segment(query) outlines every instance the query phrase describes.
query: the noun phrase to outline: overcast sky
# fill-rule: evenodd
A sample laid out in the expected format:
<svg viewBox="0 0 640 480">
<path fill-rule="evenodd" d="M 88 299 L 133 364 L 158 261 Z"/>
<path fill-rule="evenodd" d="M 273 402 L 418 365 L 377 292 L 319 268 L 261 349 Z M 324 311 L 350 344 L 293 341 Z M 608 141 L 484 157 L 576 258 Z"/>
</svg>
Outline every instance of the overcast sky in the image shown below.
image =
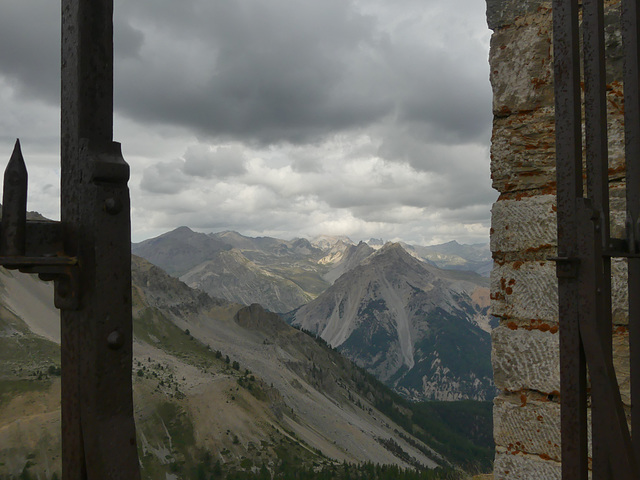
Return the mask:
<svg viewBox="0 0 640 480">
<path fill-rule="evenodd" d="M 490 206 L 497 196 L 490 186 L 489 149 L 492 116 L 488 64 L 489 31 L 485 20 L 485 1 L 479 0 L 115 0 L 115 97 L 114 140 L 122 142 L 124 155 L 131 167 L 132 227 L 134 242 L 186 225 L 200 232 L 235 230 L 250 236 L 265 235 L 287 238 L 325 234 L 346 234 L 355 241 L 372 237 L 427 245 L 453 240 L 463 243 L 488 242 Z M 59 3 L 51 0 L 2 0 L 0 9 L 0 157 L 8 161 L 16 137 L 20 137 L 30 177 L 29 208 L 59 219 Z"/>
</svg>

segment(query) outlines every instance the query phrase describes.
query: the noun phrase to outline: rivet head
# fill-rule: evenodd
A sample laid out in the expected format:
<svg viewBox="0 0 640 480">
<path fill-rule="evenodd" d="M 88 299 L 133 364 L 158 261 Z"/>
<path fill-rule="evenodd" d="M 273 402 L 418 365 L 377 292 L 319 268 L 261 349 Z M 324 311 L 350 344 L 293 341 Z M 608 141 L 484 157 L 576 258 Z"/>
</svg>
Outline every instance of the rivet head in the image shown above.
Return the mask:
<svg viewBox="0 0 640 480">
<path fill-rule="evenodd" d="M 106 212 L 112 215 L 118 214 L 123 209 L 122 201 L 117 198 L 111 197 L 106 199 L 104 203 Z"/>
<path fill-rule="evenodd" d="M 124 336 L 119 330 L 115 330 L 109 334 L 107 338 L 107 343 L 109 348 L 113 350 L 117 350 L 121 348 L 124 344 Z"/>
</svg>

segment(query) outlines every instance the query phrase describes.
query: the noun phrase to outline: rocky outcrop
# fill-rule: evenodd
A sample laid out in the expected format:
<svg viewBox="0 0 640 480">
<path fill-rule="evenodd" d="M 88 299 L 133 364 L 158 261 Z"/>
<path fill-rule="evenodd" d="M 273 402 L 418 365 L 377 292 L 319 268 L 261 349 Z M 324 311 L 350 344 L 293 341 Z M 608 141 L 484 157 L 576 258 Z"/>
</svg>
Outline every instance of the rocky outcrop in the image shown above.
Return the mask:
<svg viewBox="0 0 640 480">
<path fill-rule="evenodd" d="M 325 292 L 315 300 L 292 313 L 289 318 L 292 323 L 321 337 L 350 359 L 405 396 L 417 400 L 431 399 L 444 400 L 472 399 L 484 400 L 492 398 L 494 392 L 489 361 L 489 334 L 476 325 L 476 317 L 486 317 L 486 305 L 480 305 L 473 299 L 476 292 L 487 289 L 486 280 L 473 273 L 442 270 L 418 260 L 405 251 L 400 244 L 388 244 L 343 275 Z"/>
</svg>

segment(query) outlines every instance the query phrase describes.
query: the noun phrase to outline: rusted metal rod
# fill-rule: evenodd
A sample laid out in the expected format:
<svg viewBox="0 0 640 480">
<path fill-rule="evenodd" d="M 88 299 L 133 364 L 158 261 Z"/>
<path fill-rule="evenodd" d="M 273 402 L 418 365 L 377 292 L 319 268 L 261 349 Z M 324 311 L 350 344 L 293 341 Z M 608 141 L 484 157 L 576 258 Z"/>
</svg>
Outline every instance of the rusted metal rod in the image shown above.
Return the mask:
<svg viewBox="0 0 640 480">
<path fill-rule="evenodd" d="M 581 129 L 580 73 L 577 2 L 569 0 L 553 0 L 554 79 L 555 87 L 557 182 L 558 261 L 557 265 L 559 298 L 561 402 L 562 458 L 562 480 L 582 480 L 587 478 L 588 457 L 587 450 L 587 426 L 586 363 L 579 330 L 579 283 L 575 273 L 579 267 L 577 246 L 578 228 L 575 212 L 576 199 L 582 196 L 582 183 L 581 160 L 582 156 Z"/>
<path fill-rule="evenodd" d="M 62 0 L 62 47 L 61 218 L 66 253 L 78 258 L 82 290 L 78 310 L 63 310 L 61 314 L 62 358 L 63 480 L 121 479 L 135 480 L 140 478 L 132 400 L 132 345 L 130 207 L 128 186 L 129 168 L 121 154 L 120 145 L 112 141 L 113 101 L 113 0 Z"/>
</svg>

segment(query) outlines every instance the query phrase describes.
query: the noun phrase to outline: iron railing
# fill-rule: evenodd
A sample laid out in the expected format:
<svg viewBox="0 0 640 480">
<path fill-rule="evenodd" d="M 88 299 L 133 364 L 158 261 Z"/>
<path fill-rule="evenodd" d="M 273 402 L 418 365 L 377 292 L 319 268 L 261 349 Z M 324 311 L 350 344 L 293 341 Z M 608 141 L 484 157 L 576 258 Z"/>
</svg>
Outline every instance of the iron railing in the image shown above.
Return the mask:
<svg viewBox="0 0 640 480">
<path fill-rule="evenodd" d="M 587 480 L 589 466 L 587 411 L 588 393 L 591 401 L 592 449 L 591 455 L 593 478 L 599 480 L 640 480 L 640 434 L 631 437 L 614 367 L 612 350 L 611 257 L 626 258 L 628 263 L 630 360 L 632 404 L 640 402 L 640 115 L 638 72 L 638 19 L 637 0 L 623 0 L 621 26 L 625 50 L 624 101 L 627 219 L 626 238 L 611 238 L 610 228 L 604 6 L 604 0 L 553 0 L 554 79 L 555 87 L 558 254 L 556 258 L 559 293 L 561 387 L 562 480 Z M 640 432 L 640 408 L 631 406 L 632 432 Z M 587 389 L 587 370 L 591 385 Z M 586 176 L 586 192 L 582 185 Z"/>
</svg>

